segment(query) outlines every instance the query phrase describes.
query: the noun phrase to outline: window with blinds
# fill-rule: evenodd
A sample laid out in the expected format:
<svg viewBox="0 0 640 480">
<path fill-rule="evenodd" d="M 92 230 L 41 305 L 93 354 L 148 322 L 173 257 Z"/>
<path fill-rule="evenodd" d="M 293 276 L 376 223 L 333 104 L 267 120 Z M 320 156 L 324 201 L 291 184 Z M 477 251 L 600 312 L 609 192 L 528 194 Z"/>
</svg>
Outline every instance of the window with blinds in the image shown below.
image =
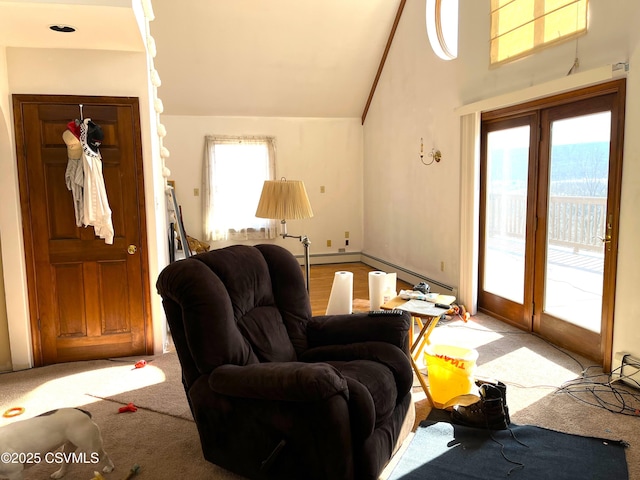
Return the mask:
<svg viewBox="0 0 640 480">
<path fill-rule="evenodd" d="M 588 0 L 491 0 L 491 32 L 490 61 L 492 65 L 503 63 L 528 55 L 549 45 L 568 40 L 585 33 L 587 29 L 587 14 Z"/>
</svg>

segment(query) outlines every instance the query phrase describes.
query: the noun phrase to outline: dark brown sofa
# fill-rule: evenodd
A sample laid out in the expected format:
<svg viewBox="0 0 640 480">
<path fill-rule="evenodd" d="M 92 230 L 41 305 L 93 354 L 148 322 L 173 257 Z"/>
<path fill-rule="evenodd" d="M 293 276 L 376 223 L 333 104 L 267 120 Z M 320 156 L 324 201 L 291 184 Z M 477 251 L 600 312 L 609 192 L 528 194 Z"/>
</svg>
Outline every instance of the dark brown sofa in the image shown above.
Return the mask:
<svg viewBox="0 0 640 480">
<path fill-rule="evenodd" d="M 241 246 L 237 245 L 204 253 L 169 265 L 160 274 L 157 283 L 183 373 L 183 384 L 199 433 L 204 456 L 209 461 L 246 477 L 258 479 L 376 479 L 403 437 L 409 432 L 415 415 L 411 399 L 412 371 L 406 352 L 410 315 L 373 317 L 363 314 L 312 317 L 309 299 L 299 264 L 291 253 L 276 245 Z"/>
</svg>

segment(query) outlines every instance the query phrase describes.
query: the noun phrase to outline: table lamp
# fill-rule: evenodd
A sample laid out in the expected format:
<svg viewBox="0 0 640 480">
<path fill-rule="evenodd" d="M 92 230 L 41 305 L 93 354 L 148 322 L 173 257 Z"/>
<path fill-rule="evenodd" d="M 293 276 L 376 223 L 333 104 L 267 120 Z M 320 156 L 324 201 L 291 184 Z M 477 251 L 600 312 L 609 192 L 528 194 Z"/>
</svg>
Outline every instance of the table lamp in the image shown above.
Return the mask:
<svg viewBox="0 0 640 480">
<path fill-rule="evenodd" d="M 309 249 L 310 241 L 306 235 L 301 235 L 297 236 L 288 234 L 286 220 L 289 219 L 301 219 L 313 217 L 313 212 L 307 194 L 305 187 L 303 182 L 298 180 L 286 180 L 284 177 L 280 180 L 265 180 L 256 213 L 256 218 L 281 219 L 281 234 L 282 238 L 296 238 L 300 240 L 304 247 L 306 282 L 307 292 L 309 292 L 310 265 L 309 254 Z"/>
</svg>

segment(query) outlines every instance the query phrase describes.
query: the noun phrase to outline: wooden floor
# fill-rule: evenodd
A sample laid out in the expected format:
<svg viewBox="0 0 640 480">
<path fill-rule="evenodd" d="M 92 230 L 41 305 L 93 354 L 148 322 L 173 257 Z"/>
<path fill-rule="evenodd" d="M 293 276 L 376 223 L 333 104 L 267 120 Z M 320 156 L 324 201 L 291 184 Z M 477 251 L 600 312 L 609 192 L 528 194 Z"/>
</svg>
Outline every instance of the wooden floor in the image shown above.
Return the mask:
<svg viewBox="0 0 640 480">
<path fill-rule="evenodd" d="M 363 299 L 367 300 L 369 298 L 368 285 L 368 273 L 377 269 L 375 269 L 363 263 L 341 263 L 337 264 L 312 265 L 310 269 L 310 298 L 313 315 L 325 315 L 335 275 L 339 271 L 347 271 L 353 273 L 353 294 L 355 299 Z M 398 291 L 402 289 L 412 289 L 413 286 L 398 279 L 397 286 Z"/>
</svg>

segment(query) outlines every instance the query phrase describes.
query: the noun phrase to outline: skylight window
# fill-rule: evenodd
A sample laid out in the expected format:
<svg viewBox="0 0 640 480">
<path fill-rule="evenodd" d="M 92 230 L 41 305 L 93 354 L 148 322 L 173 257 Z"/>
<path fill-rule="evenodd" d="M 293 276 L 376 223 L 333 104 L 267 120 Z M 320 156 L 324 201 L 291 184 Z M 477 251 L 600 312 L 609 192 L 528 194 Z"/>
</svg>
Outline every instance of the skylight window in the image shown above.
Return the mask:
<svg viewBox="0 0 640 480">
<path fill-rule="evenodd" d="M 437 56 L 445 60 L 456 59 L 458 52 L 458 0 L 426 0 L 426 27 L 428 36 L 432 49 Z"/>
</svg>

